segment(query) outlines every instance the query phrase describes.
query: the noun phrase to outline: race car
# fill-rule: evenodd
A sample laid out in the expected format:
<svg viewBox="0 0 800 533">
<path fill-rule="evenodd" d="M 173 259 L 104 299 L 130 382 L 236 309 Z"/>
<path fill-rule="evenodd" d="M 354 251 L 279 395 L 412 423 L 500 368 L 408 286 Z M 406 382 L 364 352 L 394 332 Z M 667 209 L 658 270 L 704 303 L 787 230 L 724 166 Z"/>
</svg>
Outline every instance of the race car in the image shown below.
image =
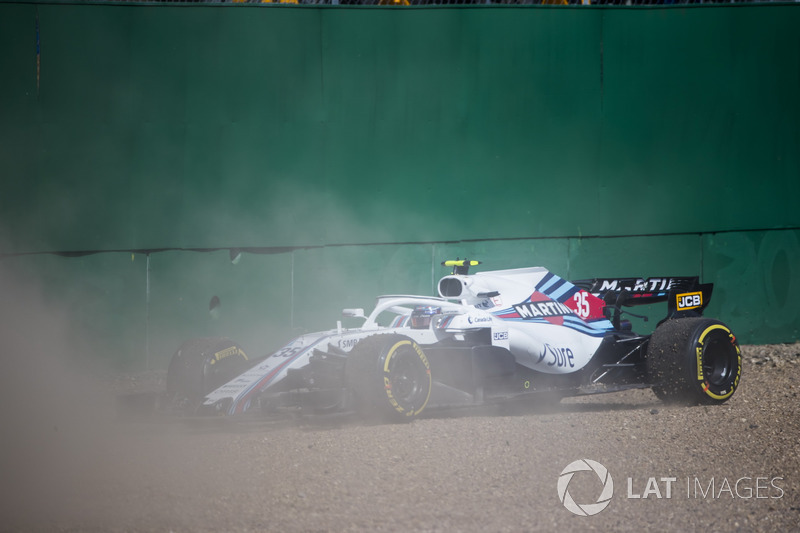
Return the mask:
<svg viewBox="0 0 800 533">
<path fill-rule="evenodd" d="M 270 354 L 252 361 L 241 346 L 229 338 L 204 338 L 187 341 L 172 355 L 167 376 L 167 394 L 173 406 L 199 414 L 275 413 L 287 410 L 311 413 L 356 413 L 365 417 L 392 421 L 411 420 L 433 409 L 472 406 L 515 400 L 538 402 L 569 396 L 610 392 L 633 388 L 651 388 L 660 399 L 670 402 L 716 404 L 729 400 L 739 385 L 742 369 L 741 352 L 734 333 L 722 322 L 701 316 L 711 297 L 713 286 L 694 277 L 628 278 L 602 278 L 568 281 L 542 267 L 533 267 L 468 273 L 479 261 L 461 259 L 441 262 L 453 271 L 438 281 L 438 296 L 381 295 L 368 315 L 361 309 L 344 309 L 342 315 L 364 321 L 359 328 L 344 328 L 339 320 L 335 329 L 302 335 Z M 640 335 L 632 331 L 629 307 L 666 302 L 667 312 L 652 334 Z"/>
</svg>

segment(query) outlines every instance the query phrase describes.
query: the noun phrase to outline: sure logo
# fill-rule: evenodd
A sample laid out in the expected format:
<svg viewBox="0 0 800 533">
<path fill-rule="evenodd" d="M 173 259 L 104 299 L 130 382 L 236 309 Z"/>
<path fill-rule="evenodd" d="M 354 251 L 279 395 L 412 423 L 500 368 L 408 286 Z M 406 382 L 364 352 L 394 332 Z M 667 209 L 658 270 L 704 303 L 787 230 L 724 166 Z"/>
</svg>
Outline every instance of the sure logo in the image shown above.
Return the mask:
<svg viewBox="0 0 800 533">
<path fill-rule="evenodd" d="M 677 310 L 687 310 L 702 307 L 703 304 L 702 299 L 702 292 L 694 292 L 690 293 L 676 294 Z"/>
</svg>

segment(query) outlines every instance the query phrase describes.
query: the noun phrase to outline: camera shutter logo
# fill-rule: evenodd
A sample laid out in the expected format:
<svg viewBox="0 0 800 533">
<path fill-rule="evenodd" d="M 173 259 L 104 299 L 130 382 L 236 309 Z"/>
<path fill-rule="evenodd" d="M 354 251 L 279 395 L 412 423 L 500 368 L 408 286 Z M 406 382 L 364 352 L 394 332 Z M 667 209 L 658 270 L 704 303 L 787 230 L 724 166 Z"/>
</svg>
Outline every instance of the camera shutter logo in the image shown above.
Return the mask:
<svg viewBox="0 0 800 533">
<path fill-rule="evenodd" d="M 599 513 L 605 509 L 609 504 L 613 495 L 613 481 L 611 476 L 606 467 L 595 461 L 587 459 L 581 459 L 573 462 L 563 469 L 557 482 L 558 495 L 560 500 L 567 510 L 575 514 L 581 516 L 591 516 Z M 581 471 L 592 471 L 596 474 L 603 485 L 603 489 L 595 503 L 579 504 L 574 501 L 568 490 L 568 487 L 575 473 Z"/>
</svg>

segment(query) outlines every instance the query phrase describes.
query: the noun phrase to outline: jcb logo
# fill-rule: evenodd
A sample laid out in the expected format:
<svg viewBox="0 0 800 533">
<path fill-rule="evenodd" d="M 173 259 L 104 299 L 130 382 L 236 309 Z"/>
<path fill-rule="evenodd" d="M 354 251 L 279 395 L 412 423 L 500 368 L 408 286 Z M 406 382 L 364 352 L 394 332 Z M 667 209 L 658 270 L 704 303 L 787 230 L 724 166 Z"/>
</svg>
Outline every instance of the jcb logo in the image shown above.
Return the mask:
<svg viewBox="0 0 800 533">
<path fill-rule="evenodd" d="M 676 295 L 677 303 L 677 310 L 685 310 L 697 308 L 702 306 L 702 292 L 695 292 L 691 293 L 685 293 Z"/>
</svg>

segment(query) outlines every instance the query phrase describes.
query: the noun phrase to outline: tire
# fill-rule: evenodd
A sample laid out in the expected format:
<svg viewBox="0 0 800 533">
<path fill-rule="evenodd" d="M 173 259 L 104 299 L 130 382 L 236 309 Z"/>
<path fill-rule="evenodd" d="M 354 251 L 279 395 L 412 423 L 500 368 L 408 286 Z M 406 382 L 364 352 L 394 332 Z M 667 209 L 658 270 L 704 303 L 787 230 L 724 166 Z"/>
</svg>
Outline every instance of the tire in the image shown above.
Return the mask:
<svg viewBox="0 0 800 533">
<path fill-rule="evenodd" d="M 392 422 L 409 421 L 417 417 L 423 412 L 429 400 L 432 384 L 432 379 L 429 362 L 423 350 L 415 341 L 402 335 L 382 334 L 365 338 L 354 347 L 347 359 L 345 369 L 346 383 L 353 395 L 356 411 L 366 418 Z"/>
<path fill-rule="evenodd" d="M 742 366 L 741 352 L 735 336 L 721 321 L 699 317 L 669 320 L 658 327 L 650 339 L 646 357 L 649 378 L 656 384 L 652 389 L 660 399 L 666 402 L 689 404 L 717 404 L 727 401 L 737 389 L 741 378 Z"/>
<path fill-rule="evenodd" d="M 214 337 L 188 340 L 181 345 L 171 358 L 167 374 L 167 394 L 173 406 L 193 413 L 206 395 L 229 381 L 248 368 L 248 359 L 243 349 L 231 339 Z"/>
</svg>

